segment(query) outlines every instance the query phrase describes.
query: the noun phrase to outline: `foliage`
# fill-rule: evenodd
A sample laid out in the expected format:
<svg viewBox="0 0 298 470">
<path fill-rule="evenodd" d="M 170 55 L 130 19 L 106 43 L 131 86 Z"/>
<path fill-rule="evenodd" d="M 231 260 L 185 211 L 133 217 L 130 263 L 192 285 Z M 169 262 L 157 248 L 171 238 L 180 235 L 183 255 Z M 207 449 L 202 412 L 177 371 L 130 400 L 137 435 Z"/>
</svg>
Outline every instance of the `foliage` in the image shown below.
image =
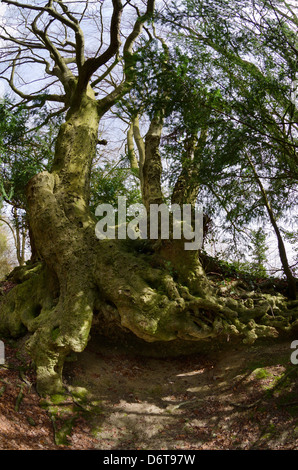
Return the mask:
<svg viewBox="0 0 298 470">
<path fill-rule="evenodd" d="M 45 116 L 45 111 L 37 113 L 30 112 L 21 106 L 15 106 L 11 101 L 6 98 L 0 104 L 1 127 L 0 128 L 0 181 L 6 195 L 10 194 L 10 198 L 6 201 L 18 209 L 26 209 L 25 187 L 30 179 L 36 174 L 42 171 L 50 168 L 53 157 L 54 144 L 57 133 L 57 129 L 61 120 L 52 121 L 47 127 L 40 130 L 36 129 L 33 131 L 30 130 L 41 124 Z"/>
<path fill-rule="evenodd" d="M 49 169 L 53 159 L 55 139 L 61 119 L 52 120 L 46 127 L 39 128 L 46 118 L 47 113 L 46 110 L 37 112 L 28 110 L 22 106 L 16 106 L 9 98 L 4 98 L 0 103 L 0 186 L 1 192 L 0 197 L 11 209 L 11 220 L 10 229 L 14 231 L 14 238 L 17 258 L 20 265 L 24 263 L 25 250 L 28 234 L 27 205 L 25 190 L 27 184 L 33 176 L 42 171 Z"/>
<path fill-rule="evenodd" d="M 216 0 L 209 2 L 202 0 L 187 0 L 170 4 L 160 16 L 162 23 L 171 27 L 170 41 L 175 41 L 176 57 L 186 55 L 182 67 L 184 75 L 183 83 L 189 83 L 196 77 L 196 90 L 201 90 L 204 83 L 206 99 L 194 100 L 195 92 L 187 93 L 191 100 L 183 100 L 186 110 L 200 129 L 204 124 L 197 118 L 198 111 L 208 117 L 205 124 L 208 129 L 208 138 L 200 157 L 198 177 L 201 185 L 199 200 L 207 204 L 204 208 L 209 215 L 221 218 L 221 226 L 227 234 L 231 233 L 235 241 L 244 235 L 244 239 L 252 237 L 248 232 L 249 224 L 262 225 L 268 216 L 263 195 L 258 184 L 258 179 L 262 181 L 275 218 L 280 221 L 289 215 L 292 220 L 297 202 L 296 194 L 297 174 L 297 108 L 291 98 L 292 84 L 297 72 L 297 46 L 295 29 L 297 17 L 285 18 L 279 8 L 291 8 L 283 2 L 251 1 L 229 2 L 225 0 Z M 183 162 L 185 127 L 177 127 L 183 120 L 174 114 L 170 119 L 172 130 L 164 139 L 163 155 L 168 161 L 168 179 L 173 188 Z M 255 169 L 250 167 L 248 155 Z"/>
<path fill-rule="evenodd" d="M 263 229 L 259 228 L 258 230 L 252 230 L 252 245 L 253 243 L 252 252 L 252 259 L 251 268 L 255 275 L 261 277 L 266 277 L 266 270 L 265 263 L 267 258 L 266 257 L 267 246 L 266 243 L 266 235 Z"/>
<path fill-rule="evenodd" d="M 12 268 L 12 265 L 10 252 L 8 244 L 7 236 L 3 229 L 3 225 L 0 225 L 0 279 L 2 279 L 5 275 L 9 273 Z"/>
<path fill-rule="evenodd" d="M 90 206 L 93 213 L 95 212 L 96 207 L 100 204 L 110 204 L 114 207 L 117 207 L 119 196 L 126 196 L 128 206 L 137 203 L 142 203 L 138 180 L 132 173 L 125 163 L 125 159 L 122 163 L 120 158 L 120 164 L 112 161 L 107 161 L 104 166 L 96 165 L 93 169 L 91 176 L 91 189 Z"/>
</svg>

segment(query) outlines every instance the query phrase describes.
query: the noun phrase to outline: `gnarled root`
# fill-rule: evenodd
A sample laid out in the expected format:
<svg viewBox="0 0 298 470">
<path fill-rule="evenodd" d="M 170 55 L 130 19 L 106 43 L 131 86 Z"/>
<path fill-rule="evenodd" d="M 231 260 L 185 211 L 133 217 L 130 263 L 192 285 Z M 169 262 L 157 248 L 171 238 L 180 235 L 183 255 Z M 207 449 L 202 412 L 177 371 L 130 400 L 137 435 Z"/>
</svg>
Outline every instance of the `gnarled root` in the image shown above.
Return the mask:
<svg viewBox="0 0 298 470">
<path fill-rule="evenodd" d="M 244 343 L 251 344 L 261 337 L 277 337 L 280 331 L 289 331 L 298 327 L 298 302 L 289 302 L 280 295 L 275 296 L 257 294 L 245 300 L 237 300 L 230 297 L 217 297 L 211 289 L 209 294 L 201 297 L 192 294 L 188 288 L 175 281 L 170 273 L 163 269 L 150 266 L 148 257 L 140 255 L 139 259 L 123 244 L 106 240 L 97 244 L 97 261 L 92 272 L 93 286 L 82 282 L 70 272 L 62 287 L 45 265 L 40 264 L 36 266 L 26 280 L 11 290 L 1 301 L 0 332 L 7 335 L 18 336 L 28 331 L 32 334 L 27 344 L 28 350 L 36 365 L 38 389 L 40 393 L 55 393 L 62 389 L 62 371 L 65 358 L 71 351 L 81 352 L 87 344 L 94 310 L 98 312 L 97 321 L 102 322 L 102 331 L 105 331 L 105 322 L 134 333 L 138 337 L 148 342 L 182 340 L 195 342 L 200 341 L 209 341 L 213 338 L 230 339 L 234 337 L 241 337 Z"/>
</svg>

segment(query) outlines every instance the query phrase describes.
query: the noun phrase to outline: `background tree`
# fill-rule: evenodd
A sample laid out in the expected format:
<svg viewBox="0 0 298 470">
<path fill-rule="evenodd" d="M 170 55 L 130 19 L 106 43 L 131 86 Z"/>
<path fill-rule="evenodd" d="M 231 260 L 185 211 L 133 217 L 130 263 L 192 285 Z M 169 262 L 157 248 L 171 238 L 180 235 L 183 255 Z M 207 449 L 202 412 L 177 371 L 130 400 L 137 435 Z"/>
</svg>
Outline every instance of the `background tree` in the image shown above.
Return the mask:
<svg viewBox="0 0 298 470">
<path fill-rule="evenodd" d="M 281 262 L 288 281 L 289 295 L 296 298 L 296 284 L 288 261 L 284 241 L 276 220 L 288 211 L 295 212 L 297 169 L 297 108 L 293 102 L 291 90 L 297 71 L 296 28 L 291 28 L 295 23 L 295 15 L 288 21 L 288 15 L 292 8 L 283 2 L 254 1 L 253 8 L 248 1 L 230 3 L 219 0 L 208 4 L 203 1 L 191 0 L 182 3 L 181 9 L 166 7 L 163 21 L 172 24 L 174 38 L 183 50 L 187 51 L 188 60 L 193 68 L 199 70 L 204 83 L 210 83 L 210 77 L 215 77 L 209 86 L 216 86 L 216 100 L 207 104 L 202 101 L 201 105 L 207 109 L 212 105 L 214 121 L 209 127 L 213 129 L 201 163 L 202 185 L 208 188 L 226 213 L 231 230 L 245 226 L 254 219 L 269 218 L 277 238 Z"/>
<path fill-rule="evenodd" d="M 5 232 L 3 224 L 1 224 L 0 227 L 0 280 L 6 275 L 10 272 L 13 266 L 13 261 L 9 248 L 7 237 L 7 233 Z"/>
<path fill-rule="evenodd" d="M 26 246 L 30 241 L 32 257 L 35 257 L 33 241 L 27 213 L 27 203 L 25 189 L 28 182 L 37 173 L 50 168 L 53 158 L 55 141 L 61 118 L 55 118 L 40 130 L 39 126 L 45 121 L 48 113 L 46 109 L 38 113 L 26 109 L 22 106 L 17 106 L 6 97 L 0 104 L 0 117 L 1 121 L 0 136 L 0 173 L 1 199 L 5 202 L 10 213 L 11 223 L 5 218 L 1 219 L 10 229 L 13 235 L 17 258 L 19 265 L 23 265 L 25 261 Z"/>
<path fill-rule="evenodd" d="M 255 275 L 261 277 L 266 277 L 266 270 L 265 263 L 267 259 L 266 253 L 267 249 L 266 240 L 266 234 L 262 228 L 257 229 L 252 232 L 253 240 L 252 255 L 252 259 L 251 268 Z"/>
</svg>

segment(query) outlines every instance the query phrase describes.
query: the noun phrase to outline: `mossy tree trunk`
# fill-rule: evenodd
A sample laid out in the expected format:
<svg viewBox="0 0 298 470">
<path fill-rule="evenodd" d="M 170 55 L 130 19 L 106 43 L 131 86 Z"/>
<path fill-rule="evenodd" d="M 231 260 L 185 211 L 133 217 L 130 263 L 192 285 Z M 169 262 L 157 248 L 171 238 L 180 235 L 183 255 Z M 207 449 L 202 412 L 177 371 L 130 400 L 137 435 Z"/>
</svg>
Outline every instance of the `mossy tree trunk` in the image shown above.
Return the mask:
<svg viewBox="0 0 298 470">
<path fill-rule="evenodd" d="M 54 164 L 52 173 L 44 172 L 31 179 L 27 189 L 30 224 L 33 233 L 37 251 L 47 267 L 50 277 L 55 280 L 59 294 L 56 305 L 52 307 L 48 313 L 48 318 L 37 330 L 31 339 L 29 349 L 37 366 L 38 382 L 42 390 L 55 390 L 61 386 L 61 369 L 65 355 L 71 351 L 82 351 L 86 346 L 92 319 L 94 300 L 94 281 L 93 276 L 95 260 L 94 246 L 94 235 L 92 231 L 94 222 L 88 209 L 89 187 L 91 164 L 95 155 L 100 112 L 92 90 L 88 89 L 77 110 L 70 109 L 66 121 L 62 126 L 57 140 Z"/>
</svg>

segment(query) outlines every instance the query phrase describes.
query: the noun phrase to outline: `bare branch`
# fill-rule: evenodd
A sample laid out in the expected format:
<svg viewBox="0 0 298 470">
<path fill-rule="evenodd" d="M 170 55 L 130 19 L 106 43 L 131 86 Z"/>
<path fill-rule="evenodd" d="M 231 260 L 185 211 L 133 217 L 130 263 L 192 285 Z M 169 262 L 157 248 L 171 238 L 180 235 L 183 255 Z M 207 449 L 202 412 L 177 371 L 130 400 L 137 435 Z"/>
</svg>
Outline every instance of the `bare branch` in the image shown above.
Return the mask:
<svg viewBox="0 0 298 470">
<path fill-rule="evenodd" d="M 108 47 L 99 57 L 91 58 L 86 61 L 82 70 L 82 78 L 83 86 L 86 86 L 94 72 L 100 67 L 108 62 L 113 57 L 118 54 L 121 43 L 120 38 L 120 25 L 123 9 L 121 2 L 121 0 L 112 0 L 113 6 L 113 12 L 111 20 L 110 29 L 110 43 Z"/>
<path fill-rule="evenodd" d="M 124 45 L 123 49 L 124 71 L 124 78 L 122 82 L 108 95 L 104 98 L 99 101 L 99 108 L 103 110 L 109 109 L 125 92 L 129 90 L 131 86 L 131 82 L 134 69 L 134 65 L 131 59 L 133 51 L 133 47 L 137 39 L 140 35 L 142 31 L 144 23 L 153 15 L 154 8 L 155 4 L 155 0 L 147 0 L 147 10 L 143 16 L 139 16 L 136 20 L 132 31 L 127 38 Z"/>
<path fill-rule="evenodd" d="M 97 86 L 96 85 L 102 82 L 111 72 L 118 63 L 119 62 L 119 58 L 117 55 L 116 57 L 112 64 L 108 67 L 107 68 L 105 72 L 100 76 L 94 80 L 91 84 L 92 89 L 93 88 Z"/>
<path fill-rule="evenodd" d="M 25 3 L 17 0 L 2 0 L 6 4 L 19 9 L 24 29 L 20 34 L 18 30 L 19 24 L 15 24 L 16 34 L 12 33 L 11 29 L 4 25 L 0 27 L 1 33 L 0 38 L 8 43 L 8 49 L 2 53 L 2 58 L 1 62 L 5 68 L 4 73 L 11 71 L 9 79 L 5 78 L 15 93 L 27 103 L 37 101 L 36 107 L 47 100 L 62 102 L 71 106 L 73 102 L 78 102 L 82 91 L 86 90 L 92 76 L 101 66 L 105 66 L 105 71 L 94 78 L 91 84 L 93 89 L 108 78 L 119 62 L 123 59 L 122 77 L 116 82 L 111 75 L 109 88 L 113 90 L 98 102 L 101 110 L 108 110 L 131 86 L 134 74 L 134 62 L 132 58 L 134 45 L 141 33 L 146 20 L 152 17 L 155 0 L 145 0 L 146 10 L 142 16 L 136 7 L 137 18 L 123 46 L 123 56 L 121 60 L 121 20 L 124 7 L 120 0 L 112 0 L 113 10 L 111 15 L 109 33 L 109 42 L 106 48 L 101 54 L 97 55 L 104 43 L 104 27 L 102 19 L 102 3 L 99 7 L 101 24 L 98 25 L 101 33 L 100 38 L 100 46 L 97 53 L 92 57 L 86 60 L 84 50 L 84 36 L 80 24 L 83 19 L 87 17 L 88 1 L 74 14 L 63 0 L 49 0 L 41 5 L 34 2 Z M 44 66 L 44 70 L 48 76 L 56 76 L 63 86 L 65 91 L 65 97 L 55 94 L 23 92 L 17 82 L 17 67 L 30 63 L 31 59 L 36 63 Z M 8 66 L 4 65 L 7 60 Z"/>
</svg>

